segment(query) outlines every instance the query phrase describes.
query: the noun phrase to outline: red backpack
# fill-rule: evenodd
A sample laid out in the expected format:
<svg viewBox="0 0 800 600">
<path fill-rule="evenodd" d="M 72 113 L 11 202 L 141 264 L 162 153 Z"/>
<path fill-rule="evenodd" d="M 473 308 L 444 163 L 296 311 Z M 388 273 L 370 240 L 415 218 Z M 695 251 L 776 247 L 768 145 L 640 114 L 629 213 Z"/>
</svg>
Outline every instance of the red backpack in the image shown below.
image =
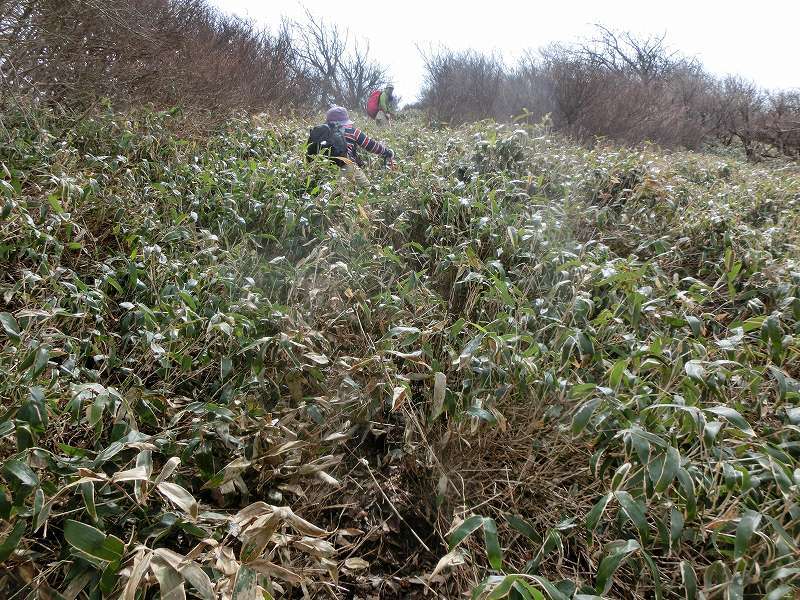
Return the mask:
<svg viewBox="0 0 800 600">
<path fill-rule="evenodd" d="M 379 104 L 382 90 L 374 90 L 370 95 L 367 102 L 366 107 L 366 111 L 369 117 L 375 119 L 379 111 Z"/>
</svg>

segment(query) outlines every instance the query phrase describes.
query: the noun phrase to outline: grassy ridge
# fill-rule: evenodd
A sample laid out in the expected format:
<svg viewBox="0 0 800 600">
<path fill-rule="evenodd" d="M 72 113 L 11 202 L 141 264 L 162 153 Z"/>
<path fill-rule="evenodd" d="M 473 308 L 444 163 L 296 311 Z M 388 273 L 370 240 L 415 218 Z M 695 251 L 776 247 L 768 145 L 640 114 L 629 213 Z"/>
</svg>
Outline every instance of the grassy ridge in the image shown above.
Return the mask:
<svg viewBox="0 0 800 600">
<path fill-rule="evenodd" d="M 799 169 L 787 163 L 753 167 L 730 157 L 577 147 L 542 128 L 517 129 L 488 123 L 434 132 L 411 119 L 386 134 L 405 163 L 398 174 L 372 169 L 373 189 L 357 192 L 338 182 L 329 165 L 301 161 L 306 123 L 239 120 L 200 140 L 181 137 L 179 114 L 98 115 L 65 132 L 54 116 L 6 115 L 10 143 L 0 148 L 2 207 L 0 226 L 0 431 L 1 473 L 0 587 L 23 598 L 35 586 L 47 597 L 151 597 L 164 592 L 237 598 L 367 594 L 409 598 L 428 587 L 445 598 L 474 588 L 493 598 L 559 598 L 590 594 L 618 597 L 793 597 L 797 573 L 800 394 Z"/>
</svg>

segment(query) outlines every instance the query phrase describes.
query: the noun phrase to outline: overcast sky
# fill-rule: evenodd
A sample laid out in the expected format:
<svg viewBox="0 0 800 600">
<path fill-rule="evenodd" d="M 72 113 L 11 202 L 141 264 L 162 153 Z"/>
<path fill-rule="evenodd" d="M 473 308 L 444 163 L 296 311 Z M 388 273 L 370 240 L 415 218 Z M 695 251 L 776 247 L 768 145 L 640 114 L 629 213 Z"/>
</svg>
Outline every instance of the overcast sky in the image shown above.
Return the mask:
<svg viewBox="0 0 800 600">
<path fill-rule="evenodd" d="M 251 18 L 262 25 L 276 26 L 282 16 L 302 20 L 305 7 L 324 20 L 348 27 L 352 33 L 369 41 L 375 59 L 386 66 L 396 86 L 396 92 L 407 102 L 415 100 L 423 82 L 423 62 L 416 47 L 446 46 L 455 49 L 473 48 L 488 51 L 496 50 L 510 62 L 525 48 L 537 48 L 554 41 L 571 41 L 591 35 L 593 22 L 642 34 L 667 34 L 667 41 L 672 48 L 700 59 L 709 71 L 719 74 L 736 73 L 769 88 L 800 88 L 800 0 L 762 0 L 757 2 L 737 0 L 675 0 L 655 2 L 644 0 L 550 0 L 546 2 L 497 0 L 475 1 L 413 0 L 364 1 L 280 0 L 209 0 L 222 10 Z"/>
</svg>

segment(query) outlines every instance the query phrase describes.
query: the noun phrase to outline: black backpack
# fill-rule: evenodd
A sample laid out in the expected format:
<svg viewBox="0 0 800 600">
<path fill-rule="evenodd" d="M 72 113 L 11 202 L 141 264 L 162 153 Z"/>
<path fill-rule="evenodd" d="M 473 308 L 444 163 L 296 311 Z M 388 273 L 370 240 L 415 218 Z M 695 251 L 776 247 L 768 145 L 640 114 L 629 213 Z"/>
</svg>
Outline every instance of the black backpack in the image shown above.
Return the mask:
<svg viewBox="0 0 800 600">
<path fill-rule="evenodd" d="M 332 123 L 327 123 L 322 125 L 316 126 L 310 129 L 310 133 L 307 144 L 307 160 L 310 161 L 312 156 L 321 153 L 340 165 L 344 162 L 338 159 L 346 157 L 348 152 L 348 148 L 343 129 L 340 125 Z"/>
</svg>

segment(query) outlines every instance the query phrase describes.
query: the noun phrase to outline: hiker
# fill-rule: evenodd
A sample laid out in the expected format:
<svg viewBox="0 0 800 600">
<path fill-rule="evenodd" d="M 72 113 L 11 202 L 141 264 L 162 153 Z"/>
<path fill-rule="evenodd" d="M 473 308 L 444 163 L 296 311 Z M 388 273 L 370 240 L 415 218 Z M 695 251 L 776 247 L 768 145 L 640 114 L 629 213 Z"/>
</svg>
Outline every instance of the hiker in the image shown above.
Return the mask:
<svg viewBox="0 0 800 600">
<path fill-rule="evenodd" d="M 307 153 L 309 157 L 314 154 L 322 153 L 327 155 L 342 168 L 348 178 L 363 186 L 369 186 L 370 182 L 360 167 L 364 165 L 357 152 L 357 147 L 361 147 L 366 151 L 383 157 L 386 165 L 393 168 L 395 153 L 384 144 L 370 138 L 360 129 L 355 127 L 346 109 L 340 106 L 333 106 L 326 112 L 326 124 L 311 128 Z"/>
<path fill-rule="evenodd" d="M 396 112 L 397 98 L 393 95 L 394 87 L 392 84 L 388 84 L 384 90 L 376 90 L 371 93 L 368 99 L 366 107 L 366 111 L 369 117 L 373 119 L 378 123 L 382 125 L 384 121 L 391 123 L 391 119 L 395 117 Z"/>
</svg>

